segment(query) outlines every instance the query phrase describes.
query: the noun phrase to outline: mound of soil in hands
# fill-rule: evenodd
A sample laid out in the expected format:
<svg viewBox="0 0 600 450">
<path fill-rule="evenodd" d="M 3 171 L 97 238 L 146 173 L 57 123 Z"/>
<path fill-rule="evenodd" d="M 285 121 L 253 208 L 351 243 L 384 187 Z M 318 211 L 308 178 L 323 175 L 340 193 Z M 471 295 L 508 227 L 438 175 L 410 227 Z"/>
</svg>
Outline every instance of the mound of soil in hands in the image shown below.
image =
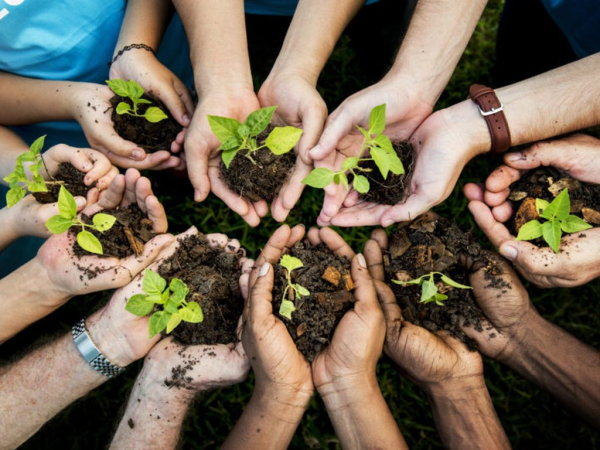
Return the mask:
<svg viewBox="0 0 600 450">
<path fill-rule="evenodd" d="M 278 314 L 286 284 L 286 270 L 279 265 L 275 265 L 275 280 L 273 292 L 273 311 L 285 324 L 298 349 L 309 361 L 313 361 L 318 354 L 330 341 L 337 325 L 345 313 L 353 307 L 354 299 L 352 292 L 354 288 L 350 273 L 350 261 L 346 258 L 337 256 L 323 244 L 312 246 L 307 242 L 299 242 L 294 245 L 289 254 L 303 261 L 304 267 L 294 270 L 291 276 L 293 283 L 299 284 L 309 290 L 310 295 L 293 299 L 296 309 L 292 314 L 292 321 Z"/>
<path fill-rule="evenodd" d="M 88 191 L 97 183 L 93 183 L 89 186 L 85 186 L 84 181 L 85 173 L 81 172 L 69 163 L 60 163 L 58 171 L 53 177 L 52 181 L 62 181 L 65 188 L 74 196 L 81 196 L 86 197 Z M 34 198 L 40 203 L 44 204 L 57 202 L 61 184 L 47 184 L 48 192 L 41 192 L 33 193 Z"/>
<path fill-rule="evenodd" d="M 367 177 L 370 184 L 370 188 L 369 192 L 360 195 L 360 199 L 366 201 L 380 204 L 395 205 L 403 201 L 411 194 L 410 185 L 415 163 L 414 159 L 413 146 L 408 142 L 395 141 L 392 144 L 405 169 L 405 174 L 397 175 L 389 172 L 386 180 L 384 179 L 374 161 L 368 161 L 362 164 L 361 167 L 372 169 L 371 172 L 361 172 L 361 174 Z"/>
<path fill-rule="evenodd" d="M 135 203 L 125 208 L 101 211 L 101 213 L 112 215 L 118 218 L 112 228 L 102 233 L 92 229 L 86 229 L 96 236 L 103 246 L 103 255 L 95 255 L 99 257 L 115 257 L 120 259 L 125 258 L 134 254 L 141 255 L 145 244 L 156 235 L 152 229 L 153 223 L 141 209 Z M 91 254 L 80 247 L 76 240 L 73 246 L 74 254 L 78 256 L 87 256 Z M 82 222 L 92 224 L 92 218 L 82 214 Z M 74 227 L 68 231 L 76 235 L 80 231 L 80 227 Z"/>
<path fill-rule="evenodd" d="M 221 177 L 232 191 L 249 200 L 255 202 L 263 199 L 270 203 L 272 202 L 292 171 L 296 160 L 296 156 L 293 150 L 283 155 L 277 156 L 266 147 L 253 153 L 252 158 L 255 163 L 245 156 L 246 151 L 239 152 L 230 163 L 228 170 L 222 160 L 220 164 Z M 257 136 L 257 143 L 262 146 L 273 127 L 269 126 L 266 130 Z"/>
<path fill-rule="evenodd" d="M 552 167 L 543 167 L 526 173 L 517 181 L 510 186 L 511 192 L 509 198 L 513 203 L 514 217 L 506 224 L 510 232 L 516 236 L 522 225 L 531 220 L 539 220 L 540 216 L 537 212 L 535 199 L 539 198 L 550 202 L 567 187 L 571 204 L 571 214 L 582 218 L 595 227 L 600 225 L 600 185 L 581 182 L 561 171 Z M 546 247 L 547 243 L 541 237 L 530 242 L 541 247 Z"/>
<path fill-rule="evenodd" d="M 170 151 L 172 142 L 175 140 L 182 127 L 172 116 L 164 104 L 158 99 L 146 94 L 141 97 L 152 102 L 152 104 L 140 104 L 138 107 L 138 113 L 143 115 L 148 107 L 159 107 L 167 116 L 167 118 L 157 123 L 148 122 L 145 118 L 132 116 L 128 114 L 120 115 L 116 113 L 116 107 L 121 102 L 125 102 L 131 105 L 131 100 L 116 95 L 112 97 L 110 101 L 113 107 L 111 118 L 114 124 L 114 128 L 118 135 L 124 139 L 133 142 L 142 148 L 148 153 L 151 153 L 162 150 Z"/>
<path fill-rule="evenodd" d="M 202 322 L 195 324 L 183 322 L 171 333 L 176 341 L 185 345 L 209 345 L 233 343 L 237 341 L 236 329 L 244 307 L 244 302 L 239 286 L 239 279 L 241 275 L 241 268 L 239 264 L 240 254 L 227 253 L 219 247 L 211 250 L 207 237 L 200 233 L 179 240 L 179 247 L 173 255 L 161 264 L 158 273 L 169 282 L 174 278 L 180 278 L 190 290 L 185 300 L 198 302 L 202 310 L 204 318 Z"/>
<path fill-rule="evenodd" d="M 461 284 L 469 285 L 469 270 L 464 266 L 467 262 L 477 268 L 486 267 L 486 279 L 490 281 L 489 287 L 499 288 L 498 297 L 512 287 L 493 276 L 501 273 L 499 267 L 470 235 L 461 231 L 452 221 L 427 215 L 419 218 L 394 232 L 390 238 L 389 250 L 384 255 L 384 265 L 386 276 L 395 294 L 405 320 L 423 327 L 432 332 L 446 330 L 465 343 L 470 350 L 476 350 L 476 343 L 464 334 L 460 328 L 461 320 L 467 326 L 472 326 L 479 332 L 483 331 L 482 324 L 483 313 L 476 303 L 471 289 L 458 289 L 439 282 L 439 276 L 435 278 L 439 292 L 448 296 L 442 307 L 433 302 L 425 304 L 420 302 L 421 286 L 417 285 L 402 286 L 391 282 L 391 280 L 408 281 L 434 271 L 442 273 Z"/>
</svg>

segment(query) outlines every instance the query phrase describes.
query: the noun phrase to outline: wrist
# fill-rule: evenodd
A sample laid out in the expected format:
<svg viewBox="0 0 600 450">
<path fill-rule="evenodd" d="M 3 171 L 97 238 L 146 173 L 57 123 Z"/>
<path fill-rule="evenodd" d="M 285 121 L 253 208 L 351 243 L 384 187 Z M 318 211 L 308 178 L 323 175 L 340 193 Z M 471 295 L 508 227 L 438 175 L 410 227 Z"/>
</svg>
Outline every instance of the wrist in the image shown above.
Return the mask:
<svg viewBox="0 0 600 450">
<path fill-rule="evenodd" d="M 472 398 L 480 396 L 483 391 L 487 392 L 485 381 L 482 373 L 448 379 L 438 382 L 429 383 L 421 386 L 428 396 L 433 399 L 442 398 L 451 400 L 456 399 L 463 399 Z"/>
<path fill-rule="evenodd" d="M 0 229 L 2 229 L 2 239 L 6 242 L 12 242 L 24 236 L 25 232 L 23 231 L 23 227 L 19 227 L 15 226 L 17 220 L 20 215 L 18 209 L 20 204 L 18 204 L 10 208 L 5 207 L 0 210 Z"/>
<path fill-rule="evenodd" d="M 86 324 L 89 335 L 92 341 L 101 353 L 110 361 L 114 364 L 120 367 L 126 367 L 133 362 L 141 358 L 144 355 L 138 355 L 136 351 L 131 347 L 127 338 L 127 330 L 116 325 L 106 312 L 106 308 L 103 308 L 86 319 Z"/>
<path fill-rule="evenodd" d="M 140 393 L 140 398 L 144 397 L 158 405 L 172 405 L 174 409 L 177 405 L 183 405 L 187 406 L 201 389 L 191 388 L 191 384 L 180 387 L 170 387 L 165 384 L 166 379 L 165 372 L 165 361 L 154 358 L 146 358 L 142 369 L 137 379 L 136 386 Z M 199 383 L 195 382 L 194 387 Z M 168 407 L 164 406 L 165 410 Z"/>
<path fill-rule="evenodd" d="M 255 385 L 252 400 L 261 403 L 272 416 L 277 417 L 294 417 L 297 413 L 301 417 L 309 402 L 314 392 L 314 388 L 311 378 L 310 383 L 305 383 L 301 386 L 283 385 L 267 382 L 262 382 L 257 378 Z"/>
<path fill-rule="evenodd" d="M 23 266 L 31 276 L 24 276 L 24 284 L 31 284 L 33 290 L 38 291 L 33 297 L 38 304 L 45 307 L 49 307 L 55 309 L 63 305 L 75 295 L 53 281 L 55 276 L 48 272 L 46 265 L 36 256 Z M 19 283 L 20 289 L 24 289 L 24 285 Z"/>
<path fill-rule="evenodd" d="M 509 342 L 505 348 L 495 359 L 499 362 L 512 367 L 522 364 L 525 360 L 529 360 L 537 350 L 531 348 L 533 342 L 537 342 L 537 340 L 531 338 L 531 336 L 539 335 L 547 327 L 548 322 L 541 316 L 537 312 L 531 305 L 524 318 L 520 321 L 518 326 L 514 330 L 510 332 L 510 337 Z"/>
<path fill-rule="evenodd" d="M 485 119 L 480 113 L 478 106 L 470 100 L 467 100 L 437 112 L 450 129 L 448 130 L 458 134 L 460 139 L 462 139 L 467 150 L 466 156 L 469 160 L 478 155 L 488 152 L 491 148 L 492 141 L 490 135 Z"/>
<path fill-rule="evenodd" d="M 365 373 L 355 374 L 337 378 L 317 386 L 317 390 L 329 411 L 335 411 L 348 408 L 355 403 L 363 402 L 365 398 L 372 398 L 377 395 L 381 395 L 381 392 L 374 371 L 372 377 Z"/>
</svg>

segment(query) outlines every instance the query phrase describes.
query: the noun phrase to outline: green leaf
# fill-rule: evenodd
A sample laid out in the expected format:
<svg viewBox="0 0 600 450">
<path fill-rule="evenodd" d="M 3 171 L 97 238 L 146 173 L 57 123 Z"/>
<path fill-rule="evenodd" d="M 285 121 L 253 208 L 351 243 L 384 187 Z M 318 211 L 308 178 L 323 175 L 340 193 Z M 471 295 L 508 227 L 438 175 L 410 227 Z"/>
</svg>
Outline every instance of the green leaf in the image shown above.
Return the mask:
<svg viewBox="0 0 600 450">
<path fill-rule="evenodd" d="M 77 206 L 73 196 L 65 187 L 61 185 L 59 192 L 58 201 L 58 207 L 60 215 L 66 218 L 70 219 L 76 216 L 77 212 Z"/>
<path fill-rule="evenodd" d="M 238 120 L 230 118 L 225 117 L 208 115 L 207 117 L 209 125 L 212 131 L 221 143 L 226 142 L 231 139 L 236 137 L 240 138 L 237 132 L 241 124 Z"/>
<path fill-rule="evenodd" d="M 554 251 L 556 253 L 558 253 L 560 246 L 561 234 L 562 236 L 560 222 L 557 220 L 545 222 L 542 226 L 543 230 L 543 238 Z"/>
<path fill-rule="evenodd" d="M 269 124 L 271 122 L 274 111 L 277 109 L 277 106 L 273 106 L 269 107 L 265 107 L 251 113 L 246 119 L 244 123 L 250 130 L 250 136 L 256 136 L 260 134 Z"/>
<path fill-rule="evenodd" d="M 369 124 L 369 134 L 379 134 L 383 132 L 385 128 L 385 120 L 386 104 L 382 104 L 373 108 L 370 113 Z"/>
<path fill-rule="evenodd" d="M 446 284 L 453 287 L 463 289 L 472 289 L 472 287 L 470 286 L 461 284 L 453 280 L 449 277 L 443 274 L 441 274 L 441 280 Z"/>
<path fill-rule="evenodd" d="M 381 147 L 384 150 L 389 153 L 392 153 L 396 154 L 396 152 L 391 141 L 386 135 L 380 134 L 373 139 L 373 140 L 377 146 Z"/>
<path fill-rule="evenodd" d="M 240 125 L 240 126 L 237 131 L 238 134 L 243 138 L 245 138 L 249 136 L 250 134 L 250 129 L 248 126 L 244 125 Z"/>
<path fill-rule="evenodd" d="M 370 151 L 371 155 L 380 171 L 382 176 L 383 176 L 384 180 L 386 179 L 390 169 L 390 159 L 389 155 L 386 151 L 381 148 L 377 147 L 372 147 Z"/>
<path fill-rule="evenodd" d="M 125 80 L 119 79 L 115 79 L 113 80 L 106 80 L 106 83 L 113 92 L 117 95 L 123 97 L 129 97 L 128 84 Z"/>
<path fill-rule="evenodd" d="M 354 177 L 353 184 L 353 188 L 358 192 L 362 194 L 366 193 L 370 190 L 370 185 L 368 180 L 365 176 L 361 175 L 359 175 Z"/>
<path fill-rule="evenodd" d="M 60 215 L 55 215 L 48 220 L 45 224 L 46 228 L 53 234 L 61 234 L 68 230 L 72 225 L 72 219 L 64 217 Z"/>
<path fill-rule="evenodd" d="M 25 197 L 26 193 L 25 189 L 19 186 L 15 186 L 8 191 L 6 195 L 7 207 L 10 208 L 16 204 L 22 199 Z"/>
<path fill-rule="evenodd" d="M 218 149 L 218 150 L 223 151 L 227 151 L 234 150 L 238 149 L 241 145 L 242 144 L 242 140 L 239 136 L 235 136 L 222 143 Z"/>
<path fill-rule="evenodd" d="M 135 99 L 134 102 L 136 104 L 152 104 L 152 101 L 146 99 L 140 98 L 139 99 Z"/>
<path fill-rule="evenodd" d="M 169 288 L 173 294 L 171 297 L 178 307 L 183 301 L 189 292 L 188 286 L 181 280 L 177 278 L 173 278 L 170 283 Z"/>
<path fill-rule="evenodd" d="M 232 161 L 239 151 L 239 149 L 233 149 L 235 150 L 230 150 L 222 152 L 222 159 L 226 168 L 229 169 L 229 167 Z"/>
<path fill-rule="evenodd" d="M 168 118 L 168 117 L 163 111 L 163 110 L 157 107 L 150 107 L 145 111 L 144 116 L 148 122 L 153 123 L 157 123 L 163 120 Z"/>
<path fill-rule="evenodd" d="M 183 308 L 179 310 L 179 314 L 182 319 L 187 322 L 192 323 L 198 323 L 203 321 L 203 313 L 201 308 L 199 304 L 195 301 L 191 301 Z"/>
<path fill-rule="evenodd" d="M 103 254 L 103 250 L 102 245 L 100 242 L 93 234 L 86 230 L 81 230 L 77 235 L 77 241 L 81 248 L 91 253 L 98 254 Z"/>
<path fill-rule="evenodd" d="M 434 297 L 437 292 L 438 294 L 438 290 L 434 282 L 430 280 L 425 279 L 422 283 L 422 288 L 421 297 L 420 301 L 424 303 L 429 300 L 430 302 L 433 296 Z"/>
<path fill-rule="evenodd" d="M 288 270 L 289 274 L 290 273 L 295 270 L 304 266 L 301 260 L 297 258 L 287 254 L 283 255 L 279 263 L 281 266 Z"/>
<path fill-rule="evenodd" d="M 291 126 L 287 126 L 285 127 L 275 127 L 266 139 L 265 143 L 270 150 L 276 155 L 281 155 L 286 153 L 293 149 L 299 140 L 304 130 Z"/>
<path fill-rule="evenodd" d="M 541 216 L 542 212 L 551 204 L 547 201 L 542 199 L 536 198 L 536 209 L 539 215 L 540 214 Z"/>
<path fill-rule="evenodd" d="M 41 175 L 38 174 L 34 176 L 32 181 L 27 187 L 30 192 L 48 192 L 48 187 L 47 189 L 46 183 L 44 179 Z"/>
<path fill-rule="evenodd" d="M 448 299 L 448 296 L 444 294 L 436 293 L 432 299 L 438 306 L 444 306 L 444 305 L 443 301 Z"/>
<path fill-rule="evenodd" d="M 166 303 L 166 299 L 165 298 L 164 299 L 162 294 L 149 294 L 151 295 L 147 295 L 147 299 L 153 303 L 158 304 L 164 305 Z M 166 294 L 169 294 L 167 293 L 169 292 L 165 291 Z"/>
<path fill-rule="evenodd" d="M 287 319 L 292 320 L 292 314 L 296 309 L 294 303 L 291 301 L 284 299 L 280 305 L 279 314 L 284 317 L 289 318 Z"/>
<path fill-rule="evenodd" d="M 130 111 L 131 109 L 130 105 L 128 103 L 124 102 L 120 102 L 117 106 L 116 110 L 117 114 L 122 115 Z"/>
<path fill-rule="evenodd" d="M 150 317 L 149 324 L 149 337 L 151 338 L 155 335 L 161 333 L 166 327 L 172 315 L 164 311 L 157 311 Z"/>
<path fill-rule="evenodd" d="M 316 168 L 311 171 L 302 181 L 302 183 L 315 188 L 323 188 L 330 184 L 333 181 L 335 173 L 326 168 Z"/>
<path fill-rule="evenodd" d="M 400 159 L 397 154 L 394 152 L 392 153 L 388 153 L 388 157 L 390 162 L 390 170 L 393 174 L 398 175 L 404 174 L 405 170 L 403 165 Z"/>
<path fill-rule="evenodd" d="M 363 134 L 364 138 L 368 141 L 370 140 L 370 136 L 368 131 L 358 125 L 357 126 L 357 127 L 362 134 Z"/>
<path fill-rule="evenodd" d="M 566 233 L 574 233 L 588 229 L 593 227 L 584 220 L 578 217 L 573 215 L 569 215 L 566 219 L 561 222 L 561 229 Z"/>
<path fill-rule="evenodd" d="M 166 280 L 157 273 L 151 270 L 147 269 L 144 271 L 143 286 L 143 290 L 148 294 L 161 295 L 165 289 L 167 284 Z"/>
<path fill-rule="evenodd" d="M 27 151 L 27 152 L 21 154 L 17 157 L 17 161 L 24 162 L 31 162 L 35 161 L 36 157 L 31 151 Z"/>
<path fill-rule="evenodd" d="M 166 300 L 164 304 L 164 310 L 172 314 L 178 314 L 179 308 L 179 304 L 171 297 Z"/>
<path fill-rule="evenodd" d="M 147 315 L 151 312 L 154 307 L 154 303 L 148 300 L 146 296 L 142 294 L 137 294 L 130 297 L 126 305 L 125 309 L 136 316 L 143 317 Z"/>
<path fill-rule="evenodd" d="M 94 225 L 99 231 L 103 232 L 108 230 L 112 228 L 112 227 L 116 221 L 116 217 L 106 214 L 102 213 L 98 213 L 93 216 L 92 220 Z"/>
<path fill-rule="evenodd" d="M 180 314 L 173 314 L 169 320 L 166 327 L 166 333 L 169 334 L 181 323 L 182 319 L 179 315 Z"/>
<path fill-rule="evenodd" d="M 570 199 L 568 193 L 568 189 L 564 189 L 544 210 L 540 215 L 548 220 L 552 220 L 557 217 L 559 220 L 563 220 L 569 215 L 570 211 Z"/>
<path fill-rule="evenodd" d="M 31 153 L 35 156 L 40 155 L 43 148 L 46 135 L 43 135 L 35 140 L 31 145 L 30 148 Z"/>
<path fill-rule="evenodd" d="M 293 287 L 298 296 L 308 296 L 310 295 L 310 291 L 306 288 L 303 286 L 298 284 L 294 284 Z"/>
<path fill-rule="evenodd" d="M 340 173 L 339 175 L 340 180 L 344 186 L 346 190 L 349 190 L 349 186 L 348 179 L 347 175 L 344 173 Z"/>
<path fill-rule="evenodd" d="M 127 88 L 128 96 L 129 97 L 136 100 L 141 98 L 144 93 L 144 89 L 135 81 L 134 80 L 130 80 L 125 84 L 127 84 Z"/>
<path fill-rule="evenodd" d="M 538 238 L 542 236 L 543 234 L 542 224 L 537 220 L 532 220 L 524 224 L 523 224 L 519 230 L 516 240 L 525 241 L 533 240 Z"/>
<path fill-rule="evenodd" d="M 343 171 L 347 171 L 354 168 L 358 166 L 359 158 L 357 157 L 349 157 L 344 160 L 343 165 Z"/>
</svg>

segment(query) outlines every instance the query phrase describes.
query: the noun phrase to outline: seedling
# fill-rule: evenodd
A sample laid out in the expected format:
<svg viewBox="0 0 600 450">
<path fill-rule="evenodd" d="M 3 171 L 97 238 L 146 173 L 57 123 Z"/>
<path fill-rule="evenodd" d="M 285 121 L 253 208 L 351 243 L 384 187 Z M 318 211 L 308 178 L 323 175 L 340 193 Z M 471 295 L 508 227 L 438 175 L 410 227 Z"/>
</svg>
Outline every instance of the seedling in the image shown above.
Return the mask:
<svg viewBox="0 0 600 450">
<path fill-rule="evenodd" d="M 446 295 L 438 292 L 438 288 L 434 281 L 434 276 L 439 275 L 442 282 L 451 287 L 462 289 L 472 289 L 472 287 L 458 283 L 447 276 L 440 272 L 431 272 L 411 281 L 403 281 L 393 280 L 394 283 L 401 285 L 421 285 L 422 289 L 420 302 L 424 304 L 434 302 L 439 306 L 444 306 L 444 301 L 449 297 Z"/>
<path fill-rule="evenodd" d="M 292 283 L 291 276 L 292 271 L 293 271 L 304 266 L 301 260 L 295 257 L 288 255 L 284 255 L 281 259 L 279 264 L 286 270 L 286 274 L 287 286 L 286 286 L 283 294 L 282 301 L 279 311 L 280 315 L 291 320 L 292 318 L 292 314 L 296 309 L 294 302 L 296 296 L 301 297 L 310 295 L 310 292 L 304 287 L 298 284 Z"/>
<path fill-rule="evenodd" d="M 208 115 L 208 121 L 212 131 L 219 140 L 221 144 L 218 150 L 222 151 L 222 159 L 227 169 L 235 156 L 241 151 L 246 151 L 242 154 L 254 164 L 253 154 L 259 150 L 266 147 L 275 155 L 283 155 L 293 149 L 299 140 L 303 131 L 293 126 L 275 127 L 268 135 L 263 145 L 258 144 L 256 137 L 268 127 L 277 106 L 271 106 L 252 112 L 245 120 L 243 124 L 232 118 Z"/>
<path fill-rule="evenodd" d="M 368 178 L 359 172 L 371 172 L 370 168 L 361 167 L 361 162 L 374 161 L 382 176 L 386 181 L 389 172 L 398 175 L 405 173 L 403 165 L 396 152 L 389 138 L 382 134 L 385 128 L 385 115 L 386 103 L 371 109 L 369 123 L 369 131 L 357 126 L 364 137 L 358 157 L 349 157 L 344 160 L 342 170 L 334 172 L 326 168 L 317 168 L 312 170 L 302 182 L 307 185 L 317 188 L 324 188 L 332 182 L 339 185 L 341 183 L 349 190 L 348 176 L 347 172 L 353 175 L 353 188 L 358 192 L 365 195 L 370 189 L 370 184 Z M 368 149 L 370 157 L 363 157 Z"/>
<path fill-rule="evenodd" d="M 542 199 L 536 198 L 536 208 L 541 218 L 546 219 L 543 223 L 537 220 L 532 220 L 522 225 L 515 240 L 532 240 L 542 237 L 549 246 L 553 249 L 555 253 L 559 253 L 562 232 L 569 233 L 574 233 L 591 228 L 593 227 L 584 220 L 574 215 L 570 215 L 570 199 L 568 193 L 568 189 L 565 189 L 550 203 Z"/>
<path fill-rule="evenodd" d="M 149 334 L 150 338 L 166 329 L 167 334 L 171 333 L 181 322 L 198 323 L 204 320 L 202 309 L 197 302 L 185 300 L 189 290 L 185 283 L 177 278 L 173 278 L 168 287 L 165 279 L 152 270 L 145 269 L 142 288 L 145 294 L 137 294 L 129 298 L 125 309 L 135 315 L 141 317 L 148 315 L 155 309 L 155 305 L 162 305 L 162 310 L 155 311 L 149 319 Z"/>
<path fill-rule="evenodd" d="M 128 98 L 132 103 L 132 106 L 126 102 L 121 102 L 117 105 L 116 110 L 117 114 L 121 115 L 126 114 L 137 117 L 143 117 L 149 122 L 156 123 L 168 118 L 164 111 L 158 107 L 154 106 L 148 107 L 143 114 L 138 113 L 138 105 L 143 104 L 152 104 L 151 100 L 143 99 L 144 89 L 136 82 L 132 80 L 127 81 L 120 79 L 106 80 L 106 82 L 109 87 L 115 94 L 124 98 Z"/>
<path fill-rule="evenodd" d="M 41 168 L 45 165 L 41 151 L 42 151 L 46 135 L 44 135 L 34 141 L 29 151 L 18 156 L 14 171 L 3 179 L 9 184 L 10 188 L 6 195 L 7 205 L 8 208 L 12 207 L 25 197 L 27 191 L 32 192 L 48 192 L 47 184 L 60 184 L 64 182 L 60 181 L 46 181 L 40 173 Z M 28 168 L 31 175 L 31 180 L 25 173 L 25 162 L 31 163 Z"/>
<path fill-rule="evenodd" d="M 77 217 L 77 208 L 73 195 L 62 185 L 59 192 L 58 203 L 59 214 L 52 217 L 47 221 L 45 225 L 50 232 L 54 234 L 62 234 L 73 226 L 81 227 L 81 231 L 77 235 L 77 242 L 83 249 L 91 253 L 99 254 L 103 254 L 103 247 L 99 240 L 90 232 L 85 229 L 88 228 L 103 232 L 109 230 L 114 225 L 116 218 L 111 215 L 100 213 L 95 214 L 92 219 L 93 224 L 86 224 Z"/>
</svg>

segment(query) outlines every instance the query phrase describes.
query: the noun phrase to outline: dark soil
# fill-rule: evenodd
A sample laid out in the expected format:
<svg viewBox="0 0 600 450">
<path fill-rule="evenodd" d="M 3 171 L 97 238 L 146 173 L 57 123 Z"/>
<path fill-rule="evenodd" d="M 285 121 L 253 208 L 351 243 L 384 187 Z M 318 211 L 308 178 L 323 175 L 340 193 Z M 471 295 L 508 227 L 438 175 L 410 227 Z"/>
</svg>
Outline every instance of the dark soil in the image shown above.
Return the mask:
<svg viewBox="0 0 600 450">
<path fill-rule="evenodd" d="M 85 173 L 81 172 L 69 163 L 60 163 L 58 171 L 52 178 L 52 181 L 62 181 L 66 189 L 74 196 L 79 196 L 86 197 L 88 190 L 95 186 L 95 183 L 87 187 L 84 182 Z M 34 198 L 40 203 L 44 204 L 57 202 L 61 184 L 47 184 L 48 192 L 41 192 L 33 193 Z"/>
<path fill-rule="evenodd" d="M 374 161 L 368 161 L 362 164 L 361 167 L 372 169 L 371 172 L 360 173 L 368 178 L 370 185 L 370 191 L 364 194 L 360 194 L 360 198 L 365 201 L 381 204 L 395 205 L 405 200 L 411 194 L 410 185 L 414 168 L 414 159 L 413 146 L 408 142 L 395 141 L 393 146 L 405 169 L 405 173 L 397 176 L 389 171 L 387 180 L 382 176 Z"/>
<path fill-rule="evenodd" d="M 404 319 L 432 332 L 446 330 L 466 344 L 471 351 L 476 349 L 475 341 L 465 335 L 460 328 L 461 320 L 467 326 L 473 326 L 477 331 L 483 332 L 482 323 L 483 314 L 474 299 L 472 290 L 452 288 L 441 282 L 437 284 L 439 292 L 449 296 L 442 307 L 433 302 L 426 304 L 420 303 L 421 286 L 415 285 L 400 286 L 390 280 L 405 281 L 416 278 L 434 271 L 443 273 L 458 283 L 469 285 L 469 268 L 486 268 L 486 277 L 490 282 L 489 287 L 500 289 L 499 296 L 511 288 L 492 276 L 501 273 L 494 259 L 475 242 L 470 234 L 462 231 L 452 222 L 446 219 L 425 215 L 401 227 L 390 236 L 389 250 L 384 256 L 384 264 L 386 275 L 401 308 Z M 439 281 L 439 276 L 434 279 Z"/>
<path fill-rule="evenodd" d="M 346 258 L 337 256 L 323 244 L 312 246 L 307 242 L 301 242 L 294 245 L 289 254 L 296 257 L 303 261 L 304 267 L 292 271 L 292 282 L 302 285 L 310 291 L 309 296 L 294 299 L 296 310 L 292 314 L 292 321 L 278 314 L 284 290 L 287 284 L 286 279 L 286 270 L 279 265 L 275 265 L 275 280 L 273 292 L 273 309 L 276 315 L 284 322 L 298 349 L 309 361 L 313 361 L 318 354 L 330 341 L 337 325 L 345 313 L 353 307 L 354 297 L 352 293 L 353 285 L 350 275 L 350 261 Z"/>
<path fill-rule="evenodd" d="M 204 317 L 203 322 L 196 324 L 183 322 L 171 333 L 176 341 L 185 345 L 204 345 L 227 344 L 238 341 L 236 331 L 239 319 L 243 312 L 244 302 L 239 286 L 239 279 L 241 275 L 241 269 L 239 264 L 240 254 L 227 253 L 221 248 L 211 249 L 205 235 L 199 233 L 180 240 L 180 245 L 176 252 L 159 267 L 159 274 L 169 282 L 173 278 L 179 278 L 186 284 L 190 290 L 185 300 L 198 302 L 202 310 Z"/>
<path fill-rule="evenodd" d="M 111 210 L 101 211 L 102 213 L 115 216 L 117 220 L 111 229 L 103 233 L 90 229 L 88 230 L 98 238 L 103 247 L 103 255 L 96 255 L 100 257 L 115 257 L 121 259 L 135 254 L 142 255 L 144 244 L 155 236 L 152 230 L 153 223 L 137 205 L 133 204 L 127 207 Z M 78 256 L 87 256 L 91 254 L 80 247 L 76 240 L 73 246 L 74 254 Z M 92 223 L 92 218 L 84 215 L 83 214 L 82 219 L 85 223 Z M 76 234 L 80 229 L 70 228 L 70 232 Z"/>
<path fill-rule="evenodd" d="M 281 156 L 275 155 L 266 147 L 251 155 L 256 164 L 244 156 L 245 151 L 239 152 L 230 164 L 227 170 L 222 160 L 220 164 L 221 176 L 230 189 L 253 202 L 264 199 L 270 204 L 277 195 L 281 187 L 289 177 L 295 165 L 296 156 L 293 150 Z M 257 137 L 257 142 L 262 146 L 273 127 L 269 127 Z"/>
<path fill-rule="evenodd" d="M 539 198 L 551 202 L 564 188 L 568 188 L 569 196 L 571 203 L 571 214 L 583 218 L 593 226 L 600 226 L 600 185 L 581 182 L 572 178 L 567 174 L 552 167 L 542 167 L 528 172 L 510 186 L 511 193 L 509 198 L 513 204 L 514 216 L 508 221 L 507 226 L 510 232 L 516 236 L 522 225 L 527 222 L 539 218 L 535 205 L 535 199 Z M 540 247 L 547 247 L 547 243 L 541 237 L 531 242 Z"/>
<path fill-rule="evenodd" d="M 120 115 L 116 113 L 116 106 L 122 101 L 132 105 L 130 100 L 116 95 L 112 97 L 110 101 L 113 106 L 113 109 L 111 117 L 113 121 L 115 130 L 120 137 L 135 143 L 142 148 L 148 153 L 151 153 L 162 150 L 170 151 L 172 142 L 175 141 L 176 137 L 183 128 L 172 116 L 164 104 L 158 99 L 149 94 L 141 97 L 154 103 L 150 104 L 142 104 L 138 106 L 138 113 L 143 114 L 147 108 L 152 106 L 159 107 L 169 117 L 157 123 L 148 122 L 145 118 L 132 116 L 127 114 Z"/>
</svg>

